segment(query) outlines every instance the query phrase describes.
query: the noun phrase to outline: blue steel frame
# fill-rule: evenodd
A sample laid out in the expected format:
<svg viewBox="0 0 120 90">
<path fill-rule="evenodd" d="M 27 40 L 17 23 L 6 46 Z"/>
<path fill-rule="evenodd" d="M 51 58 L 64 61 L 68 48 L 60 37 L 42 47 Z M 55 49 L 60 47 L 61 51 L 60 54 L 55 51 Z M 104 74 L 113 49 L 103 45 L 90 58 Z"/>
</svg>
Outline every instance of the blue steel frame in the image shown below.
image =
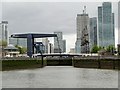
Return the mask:
<svg viewBox="0 0 120 90">
<path fill-rule="evenodd" d="M 57 34 L 39 34 L 30 33 L 26 34 L 12 34 L 11 37 L 14 38 L 27 38 L 27 55 L 31 58 L 34 53 L 34 38 L 39 38 L 52 37 L 57 37 Z"/>
</svg>

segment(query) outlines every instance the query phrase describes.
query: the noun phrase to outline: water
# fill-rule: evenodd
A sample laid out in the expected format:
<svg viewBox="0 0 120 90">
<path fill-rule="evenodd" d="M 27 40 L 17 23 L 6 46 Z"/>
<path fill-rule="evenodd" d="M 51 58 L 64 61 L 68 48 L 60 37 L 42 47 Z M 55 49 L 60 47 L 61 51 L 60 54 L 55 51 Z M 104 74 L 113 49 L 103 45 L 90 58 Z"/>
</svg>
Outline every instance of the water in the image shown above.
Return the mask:
<svg viewBox="0 0 120 90">
<path fill-rule="evenodd" d="M 118 71 L 109 70 L 91 69 L 79 68 L 75 68 L 71 66 L 48 66 L 46 67 L 37 69 L 27 70 L 20 70 L 8 71 L 4 71 L 2 74 L 2 87 L 5 88 L 118 88 Z"/>
</svg>

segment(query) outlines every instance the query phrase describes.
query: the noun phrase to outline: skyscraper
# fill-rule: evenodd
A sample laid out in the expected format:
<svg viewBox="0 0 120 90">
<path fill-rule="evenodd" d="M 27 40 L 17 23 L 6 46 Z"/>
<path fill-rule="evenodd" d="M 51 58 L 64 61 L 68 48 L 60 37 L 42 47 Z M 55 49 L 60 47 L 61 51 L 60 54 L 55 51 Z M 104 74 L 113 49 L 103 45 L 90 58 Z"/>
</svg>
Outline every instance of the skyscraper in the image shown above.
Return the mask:
<svg viewBox="0 0 120 90">
<path fill-rule="evenodd" d="M 110 2 L 104 2 L 101 7 L 98 7 L 98 45 L 104 47 L 106 47 L 110 45 L 115 45 L 114 29 L 114 13 L 112 13 L 112 6 Z"/>
<path fill-rule="evenodd" d="M 118 3 L 118 42 L 120 45 L 120 0 Z"/>
<path fill-rule="evenodd" d="M 2 40 L 3 41 L 7 42 L 7 45 L 9 43 L 8 36 L 8 21 L 2 21 L 0 25 L 1 25 L 1 32 L 0 30 L 1 34 L 1 37 L 0 37 Z"/>
<path fill-rule="evenodd" d="M 78 53 L 88 53 L 89 51 L 89 17 L 87 13 L 86 15 L 86 7 L 84 7 L 83 14 L 77 14 L 76 22 L 77 20 L 76 24 L 77 22 L 77 37 L 75 45 L 75 52 Z"/>
<path fill-rule="evenodd" d="M 67 41 L 63 40 L 63 36 L 62 32 L 54 32 L 54 34 L 57 34 L 57 37 L 54 37 L 54 47 L 55 53 L 59 53 L 59 52 L 63 53 L 66 52 L 66 42 Z"/>
<path fill-rule="evenodd" d="M 97 18 L 95 17 L 91 18 L 90 19 L 90 51 L 93 47 L 93 46 L 97 45 Z"/>
<path fill-rule="evenodd" d="M 102 43 L 102 7 L 98 7 L 98 46 L 103 46 Z"/>
</svg>

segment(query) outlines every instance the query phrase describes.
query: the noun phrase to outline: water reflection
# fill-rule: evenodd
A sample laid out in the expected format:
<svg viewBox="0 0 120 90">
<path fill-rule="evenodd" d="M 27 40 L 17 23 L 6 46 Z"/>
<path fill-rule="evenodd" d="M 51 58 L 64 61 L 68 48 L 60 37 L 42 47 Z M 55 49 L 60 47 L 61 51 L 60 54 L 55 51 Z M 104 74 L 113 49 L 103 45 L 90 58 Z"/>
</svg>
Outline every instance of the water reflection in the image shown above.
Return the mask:
<svg viewBox="0 0 120 90">
<path fill-rule="evenodd" d="M 71 66 L 48 66 L 46 67 L 41 69 L 25 70 L 4 71 L 2 75 L 3 84 L 2 82 L 3 89 L 4 88 L 38 88 L 117 88 L 118 86 L 118 71 L 109 70 L 93 69 L 75 68 L 74 68 Z"/>
</svg>

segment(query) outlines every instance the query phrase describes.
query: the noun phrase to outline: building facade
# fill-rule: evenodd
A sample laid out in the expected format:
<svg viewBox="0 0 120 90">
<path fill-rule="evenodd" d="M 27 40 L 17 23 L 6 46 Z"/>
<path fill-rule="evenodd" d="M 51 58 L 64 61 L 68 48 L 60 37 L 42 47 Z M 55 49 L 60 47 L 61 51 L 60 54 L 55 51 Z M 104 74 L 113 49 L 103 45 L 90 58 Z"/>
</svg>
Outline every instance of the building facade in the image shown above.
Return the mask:
<svg viewBox="0 0 120 90">
<path fill-rule="evenodd" d="M 78 53 L 89 53 L 89 18 L 88 13 L 87 15 L 84 9 L 83 14 L 77 14 L 76 22 L 77 26 L 77 36 L 75 46 L 75 52 Z"/>
<path fill-rule="evenodd" d="M 101 7 L 98 7 L 98 45 L 102 47 L 106 47 L 110 45 L 115 45 L 115 41 L 114 30 L 114 13 L 112 13 L 112 4 L 109 2 L 104 2 Z"/>
<path fill-rule="evenodd" d="M 97 18 L 95 17 L 91 18 L 90 19 L 90 51 L 93 47 L 93 46 L 97 45 Z"/>
<path fill-rule="evenodd" d="M 70 48 L 69 54 L 70 53 L 74 54 L 75 52 L 75 48 Z"/>
<path fill-rule="evenodd" d="M 63 36 L 62 32 L 54 32 L 54 34 L 57 34 L 57 37 L 54 37 L 54 47 L 55 53 L 64 53 L 64 52 L 66 48 L 66 44 L 65 46 L 66 42 L 66 41 L 63 40 Z"/>
<path fill-rule="evenodd" d="M 0 38 L 1 40 L 7 42 L 7 45 L 9 43 L 8 34 L 8 21 L 2 21 L 0 24 L 0 34 L 1 32 Z"/>
<path fill-rule="evenodd" d="M 103 46 L 102 43 L 102 7 L 98 7 L 98 46 Z"/>
<path fill-rule="evenodd" d="M 42 38 L 42 42 L 45 47 L 45 49 L 44 53 L 48 53 L 48 48 L 49 42 L 48 38 Z"/>
<path fill-rule="evenodd" d="M 118 3 L 118 44 L 120 44 L 120 0 Z"/>
<path fill-rule="evenodd" d="M 66 51 L 66 40 L 62 40 L 63 42 L 63 53 L 67 52 Z"/>
</svg>

